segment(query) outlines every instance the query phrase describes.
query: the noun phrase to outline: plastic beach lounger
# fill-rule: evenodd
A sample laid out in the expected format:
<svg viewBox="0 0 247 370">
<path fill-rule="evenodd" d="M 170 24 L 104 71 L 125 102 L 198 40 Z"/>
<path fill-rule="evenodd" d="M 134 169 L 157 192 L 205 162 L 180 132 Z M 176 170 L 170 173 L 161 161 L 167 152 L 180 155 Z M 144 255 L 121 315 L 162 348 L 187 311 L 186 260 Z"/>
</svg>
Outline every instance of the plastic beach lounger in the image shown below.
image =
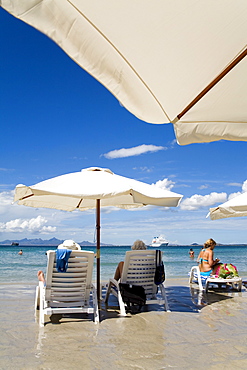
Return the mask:
<svg viewBox="0 0 247 370">
<path fill-rule="evenodd" d="M 106 294 L 105 301 L 106 305 L 107 305 L 110 293 L 117 297 L 120 309 L 120 315 L 125 317 L 126 313 L 126 306 L 122 298 L 120 291 L 120 283 L 141 286 L 145 289 L 146 297 L 146 304 L 157 304 L 165 306 L 166 311 L 169 311 L 166 295 L 164 283 L 157 286 L 154 282 L 155 269 L 156 265 L 156 250 L 134 250 L 126 252 L 123 270 L 122 275 L 120 281 L 116 281 L 116 280 L 112 278 L 109 280 L 108 287 Z M 161 298 L 157 296 L 157 289 L 159 289 L 161 294 Z"/>
<path fill-rule="evenodd" d="M 44 326 L 45 319 L 45 315 L 81 313 L 93 314 L 95 324 L 99 322 L 98 305 L 96 294 L 96 290 L 92 283 L 92 276 L 94 260 L 94 252 L 86 251 L 72 251 L 69 258 L 67 272 L 57 272 L 55 259 L 56 255 L 56 251 L 48 251 L 47 254 L 48 259 L 47 263 L 46 284 L 40 281 L 39 285 L 36 289 L 35 308 L 40 310 L 39 322 L 40 326 Z"/>
<path fill-rule="evenodd" d="M 212 276 L 207 277 L 200 274 L 200 270 L 198 266 L 193 266 L 190 271 L 189 276 L 189 283 L 191 284 L 194 282 L 198 283 L 199 288 L 200 290 L 204 290 L 203 284 L 204 286 L 205 284 L 205 291 L 207 292 L 209 288 L 210 285 L 217 284 L 217 285 L 222 284 L 229 284 L 233 287 L 232 288 L 238 290 L 236 291 L 241 291 L 242 285 L 242 279 L 241 277 L 227 278 L 220 278 Z"/>
</svg>

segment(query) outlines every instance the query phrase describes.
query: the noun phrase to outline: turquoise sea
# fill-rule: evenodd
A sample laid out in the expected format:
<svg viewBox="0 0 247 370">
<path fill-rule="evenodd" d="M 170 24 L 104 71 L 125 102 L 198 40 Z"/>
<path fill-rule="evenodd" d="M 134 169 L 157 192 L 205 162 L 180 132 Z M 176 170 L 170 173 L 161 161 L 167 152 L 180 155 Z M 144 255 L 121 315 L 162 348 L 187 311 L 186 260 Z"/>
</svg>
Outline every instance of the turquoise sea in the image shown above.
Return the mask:
<svg viewBox="0 0 247 370">
<path fill-rule="evenodd" d="M 17 247 L 9 246 L 0 246 L 0 283 L 36 283 L 37 280 L 36 275 L 38 270 L 46 271 L 46 251 L 50 249 L 56 249 L 56 247 L 39 247 L 21 246 Z M 195 252 L 195 256 L 194 260 L 189 257 L 189 250 L 191 246 L 168 246 L 160 248 L 163 252 L 163 259 L 165 266 L 166 274 L 167 278 L 186 278 L 191 267 L 196 264 L 196 260 L 201 248 L 200 246 L 193 246 Z M 247 277 L 247 246 L 222 246 L 215 247 L 214 253 L 215 257 L 219 258 L 223 263 L 233 263 L 237 268 L 241 277 Z M 130 246 L 120 246 L 112 247 L 103 246 L 101 249 L 101 280 L 106 281 L 114 275 L 115 269 L 119 261 L 124 260 L 125 252 L 130 249 Z M 82 247 L 87 250 L 95 251 L 95 247 Z M 23 255 L 18 255 L 19 249 L 23 249 Z M 95 271 L 93 279 L 95 282 Z"/>
</svg>

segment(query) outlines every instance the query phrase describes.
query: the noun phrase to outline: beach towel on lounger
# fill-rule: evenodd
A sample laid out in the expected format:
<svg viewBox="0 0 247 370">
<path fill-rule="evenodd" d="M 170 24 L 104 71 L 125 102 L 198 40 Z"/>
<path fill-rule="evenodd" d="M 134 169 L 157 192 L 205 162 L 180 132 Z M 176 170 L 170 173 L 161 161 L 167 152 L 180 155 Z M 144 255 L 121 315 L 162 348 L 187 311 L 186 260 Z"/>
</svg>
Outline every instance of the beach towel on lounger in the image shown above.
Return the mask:
<svg viewBox="0 0 247 370">
<path fill-rule="evenodd" d="M 66 272 L 68 265 L 68 261 L 72 250 L 66 249 L 57 249 L 56 252 L 56 268 L 58 272 Z"/>
</svg>

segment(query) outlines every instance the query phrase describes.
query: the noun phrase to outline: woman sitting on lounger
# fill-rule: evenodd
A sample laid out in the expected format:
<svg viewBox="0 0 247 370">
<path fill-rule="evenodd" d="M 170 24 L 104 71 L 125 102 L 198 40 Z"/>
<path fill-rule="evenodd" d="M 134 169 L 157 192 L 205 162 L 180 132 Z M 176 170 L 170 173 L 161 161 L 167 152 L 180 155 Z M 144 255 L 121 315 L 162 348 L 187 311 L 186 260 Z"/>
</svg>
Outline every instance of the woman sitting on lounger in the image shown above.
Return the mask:
<svg viewBox="0 0 247 370">
<path fill-rule="evenodd" d="M 204 244 L 204 248 L 201 251 L 198 257 L 199 265 L 199 267 L 201 275 L 206 276 L 214 275 L 220 261 L 217 257 L 214 261 L 214 253 L 213 251 L 216 245 L 216 243 L 213 239 L 209 238 Z"/>
<path fill-rule="evenodd" d="M 134 250 L 146 250 L 147 248 L 147 247 L 144 242 L 140 240 L 136 240 L 132 246 L 131 249 Z M 123 269 L 124 262 L 122 260 L 118 265 L 116 269 L 115 276 L 114 274 L 114 279 L 118 281 L 121 277 Z"/>
</svg>

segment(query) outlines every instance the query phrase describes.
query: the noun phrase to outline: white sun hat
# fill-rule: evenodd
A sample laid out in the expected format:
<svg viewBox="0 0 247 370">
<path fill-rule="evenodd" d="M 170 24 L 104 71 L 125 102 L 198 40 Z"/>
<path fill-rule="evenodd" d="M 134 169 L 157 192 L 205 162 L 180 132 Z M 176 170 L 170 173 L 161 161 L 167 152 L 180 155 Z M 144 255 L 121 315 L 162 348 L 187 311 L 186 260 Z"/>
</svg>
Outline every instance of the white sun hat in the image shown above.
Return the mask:
<svg viewBox="0 0 247 370">
<path fill-rule="evenodd" d="M 81 248 L 79 244 L 72 240 L 65 240 L 63 243 L 58 246 L 58 249 L 66 249 L 77 250 L 81 250 Z"/>
</svg>

